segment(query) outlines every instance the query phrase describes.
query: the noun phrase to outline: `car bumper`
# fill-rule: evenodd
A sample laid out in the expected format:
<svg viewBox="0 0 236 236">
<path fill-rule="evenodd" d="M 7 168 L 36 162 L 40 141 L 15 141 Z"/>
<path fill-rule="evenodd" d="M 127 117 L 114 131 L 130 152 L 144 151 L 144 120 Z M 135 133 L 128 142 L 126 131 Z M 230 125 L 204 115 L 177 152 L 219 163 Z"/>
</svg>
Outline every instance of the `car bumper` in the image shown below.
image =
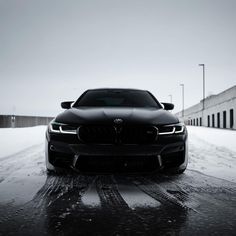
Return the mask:
<svg viewBox="0 0 236 236">
<path fill-rule="evenodd" d="M 131 167 L 138 170 L 142 169 L 155 170 L 166 168 L 174 168 L 185 169 L 188 161 L 188 150 L 187 133 L 176 135 L 168 135 L 159 139 L 156 143 L 152 144 L 135 145 L 133 144 L 123 144 L 118 145 L 112 144 L 88 144 L 80 143 L 76 135 L 58 135 L 52 134 L 47 131 L 46 136 L 46 163 L 48 169 L 54 169 L 55 167 L 68 168 L 74 168 L 80 170 L 85 170 L 85 165 L 89 171 L 94 169 L 92 168 L 102 166 L 102 170 L 113 170 L 117 167 L 126 167 L 127 171 Z"/>
</svg>

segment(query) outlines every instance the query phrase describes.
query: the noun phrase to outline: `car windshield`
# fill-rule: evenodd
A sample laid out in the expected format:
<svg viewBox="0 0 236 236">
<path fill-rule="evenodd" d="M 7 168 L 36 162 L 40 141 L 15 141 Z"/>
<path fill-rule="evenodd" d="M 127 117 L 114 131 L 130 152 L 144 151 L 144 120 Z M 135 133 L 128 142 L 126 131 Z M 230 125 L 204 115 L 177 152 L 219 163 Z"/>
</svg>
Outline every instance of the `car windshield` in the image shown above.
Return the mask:
<svg viewBox="0 0 236 236">
<path fill-rule="evenodd" d="M 83 106 L 90 107 L 149 107 L 162 108 L 159 104 L 150 93 L 146 91 L 136 90 L 90 90 L 86 92 L 74 103 L 73 107 L 79 107 Z"/>
</svg>

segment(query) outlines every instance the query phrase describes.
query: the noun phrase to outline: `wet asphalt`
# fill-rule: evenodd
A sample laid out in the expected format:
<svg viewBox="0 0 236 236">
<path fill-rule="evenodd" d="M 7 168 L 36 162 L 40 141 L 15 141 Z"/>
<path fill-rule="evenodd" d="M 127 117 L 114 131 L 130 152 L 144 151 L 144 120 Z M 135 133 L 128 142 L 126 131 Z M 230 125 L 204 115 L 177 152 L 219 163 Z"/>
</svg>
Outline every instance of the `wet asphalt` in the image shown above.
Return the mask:
<svg viewBox="0 0 236 236">
<path fill-rule="evenodd" d="M 90 175 L 74 173 L 51 175 L 47 175 L 42 159 L 43 151 L 41 146 L 37 146 L 18 154 L 4 159 L 0 163 L 1 172 L 0 183 L 0 235 L 108 235 L 228 235 L 236 235 L 236 184 L 228 181 L 208 176 L 196 171 L 188 170 L 183 175 L 171 176 L 160 174 L 150 175 L 138 174 L 108 174 Z M 24 165 L 16 161 L 22 155 L 22 159 L 31 157 L 31 161 Z M 14 171 L 19 174 L 13 175 Z"/>
</svg>

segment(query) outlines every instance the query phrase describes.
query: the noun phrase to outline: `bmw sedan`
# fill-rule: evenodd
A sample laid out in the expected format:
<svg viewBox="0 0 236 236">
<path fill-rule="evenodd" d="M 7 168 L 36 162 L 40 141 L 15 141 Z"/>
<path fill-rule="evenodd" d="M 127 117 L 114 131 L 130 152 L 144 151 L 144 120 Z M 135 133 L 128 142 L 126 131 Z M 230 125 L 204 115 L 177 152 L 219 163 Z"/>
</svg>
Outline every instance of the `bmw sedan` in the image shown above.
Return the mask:
<svg viewBox="0 0 236 236">
<path fill-rule="evenodd" d="M 61 102 L 61 107 L 66 110 L 50 122 L 46 134 L 46 165 L 48 172 L 72 169 L 81 172 L 96 172 L 100 171 L 105 172 L 152 172 L 161 171 L 176 174 L 183 173 L 187 166 L 188 158 L 188 154 L 187 131 L 185 125 L 179 122 L 178 118 L 168 111 L 173 109 L 174 105 L 170 103 L 160 103 L 149 91 L 133 89 L 94 89 L 85 91 L 76 101 Z"/>
</svg>

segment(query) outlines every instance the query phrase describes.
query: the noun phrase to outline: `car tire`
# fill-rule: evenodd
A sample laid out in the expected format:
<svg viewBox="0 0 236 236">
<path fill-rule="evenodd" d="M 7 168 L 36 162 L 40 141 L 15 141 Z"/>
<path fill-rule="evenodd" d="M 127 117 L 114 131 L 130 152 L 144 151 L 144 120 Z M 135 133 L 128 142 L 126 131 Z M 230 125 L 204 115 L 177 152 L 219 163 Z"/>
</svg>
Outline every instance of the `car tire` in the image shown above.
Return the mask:
<svg viewBox="0 0 236 236">
<path fill-rule="evenodd" d="M 187 168 L 181 168 L 183 169 L 177 168 L 173 168 L 169 169 L 164 169 L 162 172 L 162 173 L 170 175 L 178 175 L 183 174 L 186 169 Z"/>
<path fill-rule="evenodd" d="M 47 175 L 54 175 L 56 173 L 55 170 L 47 169 Z"/>
</svg>

